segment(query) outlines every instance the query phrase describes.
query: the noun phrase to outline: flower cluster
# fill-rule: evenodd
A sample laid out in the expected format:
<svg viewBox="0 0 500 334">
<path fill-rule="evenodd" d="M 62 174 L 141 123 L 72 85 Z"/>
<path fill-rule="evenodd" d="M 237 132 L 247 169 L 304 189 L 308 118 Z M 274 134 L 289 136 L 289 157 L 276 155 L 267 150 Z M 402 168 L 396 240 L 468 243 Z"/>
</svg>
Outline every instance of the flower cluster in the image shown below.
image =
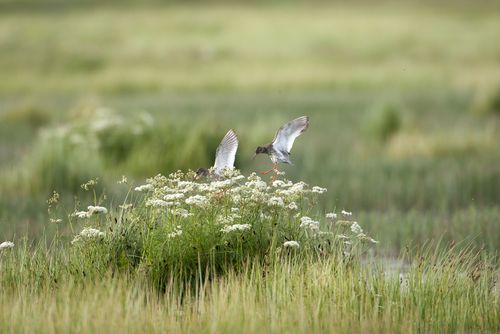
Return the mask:
<svg viewBox="0 0 500 334">
<path fill-rule="evenodd" d="M 328 213 L 325 215 L 327 219 L 333 220 L 337 219 L 337 214 L 333 212 L 329 212 L 331 213 Z"/>
<path fill-rule="evenodd" d="M 195 195 L 186 199 L 185 202 L 186 204 L 191 205 L 202 207 L 208 204 L 208 200 L 206 196 L 200 195 Z"/>
<path fill-rule="evenodd" d="M 284 242 L 283 246 L 286 248 L 292 248 L 296 249 L 300 248 L 300 244 L 296 241 L 287 241 L 285 242 Z"/>
<path fill-rule="evenodd" d="M 107 214 L 108 212 L 107 208 L 100 206 L 88 206 L 87 209 L 87 211 L 78 211 L 72 214 L 72 216 L 74 216 L 78 218 L 88 218 L 95 214 Z"/>
<path fill-rule="evenodd" d="M 313 231 L 315 231 L 319 230 L 320 223 L 318 222 L 320 221 L 315 221 L 309 217 L 305 216 L 300 219 L 301 223 L 300 222 L 300 227 L 306 229 Z"/>
<path fill-rule="evenodd" d="M 0 244 L 0 251 L 4 250 L 5 249 L 10 249 L 14 247 L 14 243 L 10 241 L 5 241 L 1 243 Z"/>
<path fill-rule="evenodd" d="M 178 171 L 167 176 L 159 175 L 147 180 L 145 184 L 135 187 L 135 192 L 139 199 L 133 204 L 122 204 L 120 214 L 125 217 L 124 221 L 134 221 L 141 228 L 148 224 L 148 234 L 159 232 L 160 243 L 172 251 L 186 244 L 190 251 L 197 248 L 192 243 L 202 242 L 213 243 L 209 245 L 203 245 L 203 249 L 233 250 L 235 242 L 248 244 L 254 242 L 260 246 L 248 248 L 268 247 L 273 244 L 271 236 L 277 235 L 283 249 L 306 250 L 310 247 L 316 247 L 321 243 L 331 245 L 331 241 L 337 239 L 343 245 L 352 245 L 358 241 L 377 242 L 364 234 L 363 230 L 357 222 L 349 220 L 353 213 L 343 210 L 339 213 L 331 212 L 321 219 L 311 213 L 317 204 L 318 196 L 327 192 L 326 188 L 316 186 L 312 187 L 303 182 L 293 182 L 284 178 L 268 183 L 254 173 L 246 177 L 242 175 L 236 170 L 224 170 L 221 175 L 200 178 L 192 171 L 185 173 Z M 99 239 L 104 237 L 104 233 L 96 229 L 84 229 L 72 242 L 78 242 L 83 239 Z M 107 208 L 96 206 L 89 206 L 86 211 L 74 212 L 75 217 L 88 218 L 96 214 L 108 214 Z M 334 227 L 341 228 L 339 232 Z M 109 237 L 112 238 L 112 228 Z"/>
<path fill-rule="evenodd" d="M 232 225 L 228 225 L 221 229 L 221 231 L 225 233 L 229 233 L 235 231 L 243 231 L 248 230 L 252 227 L 251 226 L 250 224 L 236 224 Z"/>
<path fill-rule="evenodd" d="M 314 186 L 311 191 L 314 193 L 322 194 L 326 192 L 327 190 L 328 189 L 324 188 L 318 186 Z"/>
<path fill-rule="evenodd" d="M 179 225 L 177 225 L 174 230 L 174 231 L 168 234 L 167 237 L 170 238 L 174 238 L 179 236 L 182 235 L 183 231 L 182 232 L 182 227 Z"/>
<path fill-rule="evenodd" d="M 209 177 L 198 181 L 192 172 L 184 173 L 179 171 L 168 176 L 159 175 L 147 180 L 146 184 L 136 187 L 135 191 L 144 193 L 146 206 L 177 215 L 185 218 L 198 211 L 213 207 L 222 202 L 234 208 L 230 215 L 225 214 L 223 219 L 218 218 L 221 224 L 228 225 L 239 218 L 236 211 L 242 207 L 255 213 L 264 219 L 270 218 L 278 212 L 284 212 L 288 213 L 300 211 L 301 203 L 311 193 L 322 194 L 327 190 L 318 186 L 310 188 L 305 182 L 294 183 L 288 180 L 276 180 L 269 184 L 253 173 L 247 177 L 243 176 L 236 170 L 226 170 L 221 177 Z M 311 224 L 310 228 L 319 227 L 319 224 Z M 297 212 L 296 218 L 300 217 Z"/>
<path fill-rule="evenodd" d="M 153 186 L 150 184 L 146 184 L 142 185 L 137 187 L 136 186 L 134 190 L 140 192 L 152 191 L 153 190 Z"/>
<path fill-rule="evenodd" d="M 104 237 L 105 236 L 104 232 L 101 232 L 100 230 L 93 228 L 84 228 L 72 241 L 71 243 L 74 244 L 81 241 L 81 240 L 90 239 L 100 239 Z"/>
<path fill-rule="evenodd" d="M 136 192 L 145 192 L 145 205 L 169 213 L 181 218 L 187 218 L 197 213 L 204 212 L 209 208 L 216 211 L 217 208 L 230 206 L 229 210 L 216 213 L 214 221 L 221 226 L 220 230 L 224 233 L 250 230 L 253 226 L 244 218 L 249 216 L 253 217 L 257 216 L 261 221 L 268 221 L 280 215 L 284 215 L 297 222 L 297 226 L 309 236 L 313 236 L 332 232 L 320 232 L 321 222 L 302 214 L 303 201 L 310 198 L 309 194 L 324 194 L 328 189 L 317 186 L 310 187 L 304 182 L 294 182 L 284 179 L 275 180 L 269 184 L 254 173 L 246 177 L 242 175 L 236 170 L 226 170 L 221 177 L 209 177 L 199 181 L 192 172 L 184 173 L 179 171 L 166 176 L 158 175 L 154 178 L 148 179 L 146 184 L 135 188 Z M 358 223 L 344 220 L 337 223 L 350 228 L 352 234 L 360 240 L 377 242 L 364 234 Z M 326 221 L 336 222 L 338 215 L 334 212 L 326 213 Z M 352 216 L 352 212 L 341 210 L 340 215 L 347 218 Z M 285 247 L 296 247 L 294 243 L 287 243 Z"/>
<path fill-rule="evenodd" d="M 363 231 L 363 230 L 357 222 L 353 222 L 350 228 L 353 233 L 358 234 L 362 233 Z"/>
</svg>

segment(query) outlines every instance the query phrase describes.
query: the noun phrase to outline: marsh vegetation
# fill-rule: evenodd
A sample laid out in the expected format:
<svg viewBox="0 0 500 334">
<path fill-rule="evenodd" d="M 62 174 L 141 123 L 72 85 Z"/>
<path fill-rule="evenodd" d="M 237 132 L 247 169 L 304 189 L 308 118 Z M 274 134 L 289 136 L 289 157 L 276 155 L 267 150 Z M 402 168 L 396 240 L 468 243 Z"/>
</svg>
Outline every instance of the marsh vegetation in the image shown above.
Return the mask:
<svg viewBox="0 0 500 334">
<path fill-rule="evenodd" d="M 499 332 L 500 304 L 497 285 L 500 238 L 500 43 L 500 6 L 494 1 L 467 2 L 397 2 L 313 3 L 255 2 L 251 4 L 150 2 L 19 2 L 0 0 L 0 241 L 14 241 L 0 247 L 0 330 L 10 332 L 178 331 L 183 332 L 333 332 Z M 295 143 L 292 159 L 296 166 L 284 167 L 287 179 L 304 185 L 304 198 L 288 201 L 265 176 L 262 201 L 245 208 L 232 202 L 231 189 L 243 187 L 256 169 L 269 169 L 266 158 L 251 159 L 256 146 L 267 141 L 280 124 L 299 115 L 310 115 L 310 129 Z M 241 142 L 235 163 L 244 178 L 209 193 L 195 185 L 173 209 L 161 183 L 173 176 L 191 182 L 188 170 L 212 165 L 215 148 L 229 128 L 235 129 Z M 367 240 L 350 230 L 356 220 Z M 303 228 L 318 222 L 315 238 Z M 327 188 L 326 194 L 311 193 L 314 185 Z M 149 183 L 154 190 L 138 192 L 133 189 Z M 345 241 L 359 246 L 347 251 Z M 335 221 L 324 215 L 337 213 Z M 343 210 L 354 215 L 341 218 Z"/>
</svg>

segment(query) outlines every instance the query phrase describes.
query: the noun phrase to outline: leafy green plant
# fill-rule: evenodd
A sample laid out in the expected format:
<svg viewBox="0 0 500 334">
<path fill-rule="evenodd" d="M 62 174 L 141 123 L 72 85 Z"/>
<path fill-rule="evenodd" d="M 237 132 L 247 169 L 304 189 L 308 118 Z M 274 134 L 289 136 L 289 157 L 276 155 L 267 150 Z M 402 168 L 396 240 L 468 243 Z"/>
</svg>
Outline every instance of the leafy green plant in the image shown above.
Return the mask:
<svg viewBox="0 0 500 334">
<path fill-rule="evenodd" d="M 76 257 L 88 259 L 87 264 L 93 268 L 112 268 L 129 271 L 140 269 L 148 273 L 153 286 L 164 287 L 175 273 L 189 280 L 210 273 L 222 273 L 231 268 L 243 268 L 246 262 L 253 259 L 268 260 L 277 256 L 310 255 L 324 256 L 336 252 L 347 259 L 357 257 L 366 244 L 377 242 L 365 234 L 357 222 L 348 220 L 351 213 L 344 211 L 338 215 L 345 219 L 337 219 L 337 214 L 331 212 L 323 219 L 309 218 L 318 213 L 318 196 L 327 190 L 320 187 L 310 187 L 302 182 L 294 183 L 288 180 L 277 180 L 268 184 L 255 174 L 245 177 L 236 171 L 227 171 L 227 178 L 197 181 L 195 172 L 176 172 L 167 177 L 158 175 L 143 185 L 135 188 L 136 192 L 145 193 L 140 199 L 122 204 L 118 210 L 108 215 L 107 209 L 99 206 L 89 206 L 87 210 L 75 212 L 72 216 L 85 221 L 85 228 L 72 240 L 73 248 L 82 253 Z"/>
</svg>

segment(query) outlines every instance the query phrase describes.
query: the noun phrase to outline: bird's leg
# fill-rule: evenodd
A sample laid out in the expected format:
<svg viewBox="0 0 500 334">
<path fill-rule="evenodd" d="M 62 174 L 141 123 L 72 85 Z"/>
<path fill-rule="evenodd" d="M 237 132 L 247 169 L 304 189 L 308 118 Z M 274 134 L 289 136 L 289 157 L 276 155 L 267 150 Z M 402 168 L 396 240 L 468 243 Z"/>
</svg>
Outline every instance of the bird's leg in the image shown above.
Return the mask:
<svg viewBox="0 0 500 334">
<path fill-rule="evenodd" d="M 257 171 L 260 173 L 264 175 L 265 175 L 271 172 L 276 170 L 276 164 L 274 164 L 272 169 L 265 171 Z"/>
<path fill-rule="evenodd" d="M 272 172 L 276 173 L 272 176 L 272 179 L 273 183 L 276 179 L 277 174 L 278 170 L 278 165 L 277 163 L 273 163 L 273 168 L 267 171 L 260 171 L 258 172 L 264 175 L 268 174 L 268 173 Z"/>
</svg>

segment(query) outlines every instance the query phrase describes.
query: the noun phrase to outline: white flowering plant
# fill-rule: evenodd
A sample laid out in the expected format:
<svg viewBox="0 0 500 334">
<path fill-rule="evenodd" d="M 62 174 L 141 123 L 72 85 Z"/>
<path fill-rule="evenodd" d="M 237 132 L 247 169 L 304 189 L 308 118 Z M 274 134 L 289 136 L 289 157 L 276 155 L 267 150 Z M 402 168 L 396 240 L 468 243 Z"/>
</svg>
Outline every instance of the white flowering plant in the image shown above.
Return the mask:
<svg viewBox="0 0 500 334">
<path fill-rule="evenodd" d="M 124 266 L 133 270 L 139 268 L 150 273 L 155 283 L 162 285 L 168 280 L 169 272 L 180 271 L 187 277 L 194 277 L 202 267 L 217 271 L 243 264 L 249 258 L 265 258 L 271 255 L 285 256 L 305 254 L 352 254 L 353 247 L 376 242 L 364 234 L 358 223 L 338 219 L 336 214 L 319 215 L 318 198 L 328 190 L 320 187 L 311 187 L 305 183 L 283 179 L 268 183 L 254 173 L 246 177 L 235 170 L 227 170 L 222 177 L 209 177 L 200 181 L 192 171 L 185 173 L 179 171 L 168 176 L 159 175 L 147 180 L 146 184 L 131 188 L 135 203 L 121 205 L 114 211 L 98 206 L 89 206 L 87 211 L 76 212 L 75 216 L 97 224 L 91 232 L 81 233 L 74 238 L 75 248 L 83 250 L 86 246 L 94 248 L 91 256 L 87 250 L 86 256 L 99 257 L 98 262 L 119 268 Z M 107 218 L 98 220 L 99 215 Z"/>
</svg>

